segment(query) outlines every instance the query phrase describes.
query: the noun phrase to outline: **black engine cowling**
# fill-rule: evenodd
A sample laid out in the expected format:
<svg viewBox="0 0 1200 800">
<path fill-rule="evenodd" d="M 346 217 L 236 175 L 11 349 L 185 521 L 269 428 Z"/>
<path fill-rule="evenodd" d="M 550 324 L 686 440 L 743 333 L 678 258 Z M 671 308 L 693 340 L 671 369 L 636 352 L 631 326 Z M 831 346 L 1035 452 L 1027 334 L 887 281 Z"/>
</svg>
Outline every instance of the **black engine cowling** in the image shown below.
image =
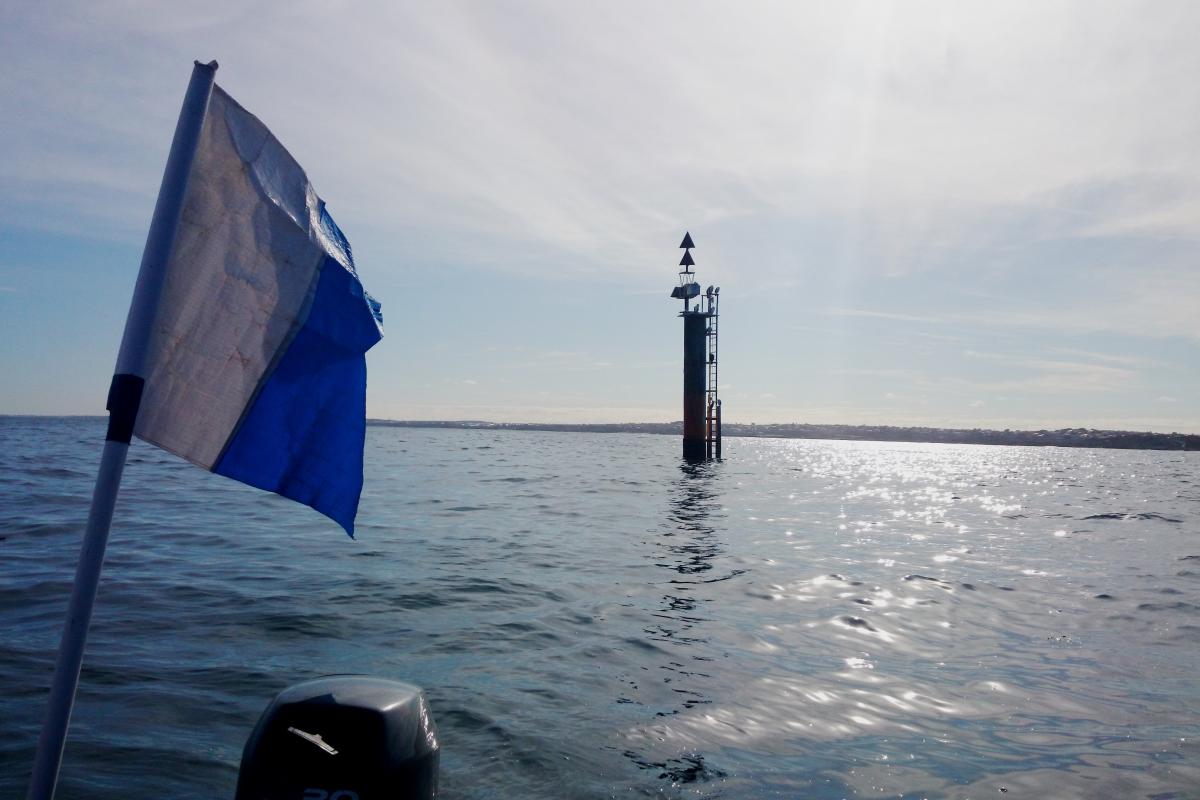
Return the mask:
<svg viewBox="0 0 1200 800">
<path fill-rule="evenodd" d="M 408 684 L 365 676 L 334 676 L 302 683 L 280 692 L 264 712 L 245 746 L 237 787 L 236 800 L 426 800 L 437 797 L 439 750 L 436 728 L 421 689 Z"/>
</svg>

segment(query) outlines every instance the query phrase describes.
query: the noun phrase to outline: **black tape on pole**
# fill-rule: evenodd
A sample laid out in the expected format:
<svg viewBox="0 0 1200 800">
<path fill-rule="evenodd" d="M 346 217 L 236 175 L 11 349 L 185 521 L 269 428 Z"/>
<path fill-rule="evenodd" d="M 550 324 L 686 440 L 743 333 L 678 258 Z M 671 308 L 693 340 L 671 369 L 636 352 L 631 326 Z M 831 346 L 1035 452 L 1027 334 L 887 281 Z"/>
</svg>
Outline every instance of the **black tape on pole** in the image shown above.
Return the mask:
<svg viewBox="0 0 1200 800">
<path fill-rule="evenodd" d="M 114 374 L 105 407 L 110 413 L 106 440 L 130 444 L 145 382 L 143 377 L 130 374 Z"/>
</svg>

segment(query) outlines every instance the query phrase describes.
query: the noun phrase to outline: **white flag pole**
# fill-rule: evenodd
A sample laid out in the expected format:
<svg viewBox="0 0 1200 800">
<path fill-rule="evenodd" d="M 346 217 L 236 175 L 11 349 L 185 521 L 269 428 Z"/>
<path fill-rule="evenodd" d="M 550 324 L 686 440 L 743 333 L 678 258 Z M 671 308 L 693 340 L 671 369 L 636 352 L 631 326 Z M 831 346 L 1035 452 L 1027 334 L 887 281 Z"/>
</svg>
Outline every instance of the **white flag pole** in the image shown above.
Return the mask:
<svg viewBox="0 0 1200 800">
<path fill-rule="evenodd" d="M 45 722 L 39 738 L 27 798 L 31 800 L 51 800 L 55 790 L 112 517 L 143 388 L 148 341 L 165 279 L 165 270 L 178 227 L 188 181 L 212 89 L 217 63 L 205 64 L 195 63 L 179 116 L 147 238 L 107 404 L 109 423 L 50 691 Z"/>
</svg>

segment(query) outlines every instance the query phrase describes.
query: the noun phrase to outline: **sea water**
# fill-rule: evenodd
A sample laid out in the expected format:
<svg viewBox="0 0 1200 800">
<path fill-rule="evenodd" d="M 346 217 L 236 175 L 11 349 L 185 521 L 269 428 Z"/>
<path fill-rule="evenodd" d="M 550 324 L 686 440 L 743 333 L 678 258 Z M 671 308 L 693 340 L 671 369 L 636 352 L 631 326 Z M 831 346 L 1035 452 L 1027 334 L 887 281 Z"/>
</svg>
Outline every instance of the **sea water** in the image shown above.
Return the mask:
<svg viewBox="0 0 1200 800">
<path fill-rule="evenodd" d="M 243 743 L 269 698 L 289 684 L 330 673 L 366 673 L 422 685 L 440 731 L 444 798 L 775 797 L 1200 798 L 1200 453 L 729 438 L 722 463 L 682 464 L 674 436 L 369 428 L 367 436 L 365 485 L 355 540 L 310 509 L 204 472 L 140 442 L 133 445 L 114 525 L 62 772 L 59 798 L 231 798 Z M 0 440 L 0 797 L 21 796 L 30 767 L 103 435 L 102 420 L 1 418 Z"/>
</svg>

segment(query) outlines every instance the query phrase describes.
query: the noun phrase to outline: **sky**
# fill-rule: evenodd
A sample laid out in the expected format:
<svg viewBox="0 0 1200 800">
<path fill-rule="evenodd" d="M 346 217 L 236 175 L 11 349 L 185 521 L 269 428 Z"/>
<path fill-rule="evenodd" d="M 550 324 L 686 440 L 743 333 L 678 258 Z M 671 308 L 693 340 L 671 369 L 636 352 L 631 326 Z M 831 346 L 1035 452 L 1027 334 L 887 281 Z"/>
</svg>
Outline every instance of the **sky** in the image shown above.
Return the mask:
<svg viewBox="0 0 1200 800">
<path fill-rule="evenodd" d="M 1080 427 L 1200 433 L 1200 52 L 1200 4 L 1192 2 L 436 2 L 0 2 L 0 414 L 101 414 L 165 158 L 193 59 L 219 61 L 218 83 L 269 127 L 303 166 L 353 246 L 362 282 L 383 304 L 386 337 L 369 353 L 368 416 L 381 418 L 561 422 L 671 421 L 682 417 L 682 325 L 672 300 L 683 233 L 691 231 L 698 281 L 722 287 L 720 389 L 726 421 L 919 425 L 1026 429 Z"/>
</svg>

